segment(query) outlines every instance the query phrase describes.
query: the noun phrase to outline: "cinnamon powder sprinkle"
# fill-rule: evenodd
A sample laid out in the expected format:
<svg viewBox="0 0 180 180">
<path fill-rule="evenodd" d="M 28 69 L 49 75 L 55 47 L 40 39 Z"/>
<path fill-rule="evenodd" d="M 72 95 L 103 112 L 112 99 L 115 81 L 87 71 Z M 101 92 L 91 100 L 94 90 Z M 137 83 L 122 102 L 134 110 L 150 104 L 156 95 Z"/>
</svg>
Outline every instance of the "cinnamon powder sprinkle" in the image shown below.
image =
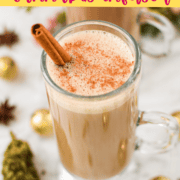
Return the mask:
<svg viewBox="0 0 180 180">
<path fill-rule="evenodd" d="M 68 90 L 73 93 L 76 92 L 76 88 L 70 85 L 69 86 Z"/>
<path fill-rule="evenodd" d="M 64 70 L 61 72 L 60 71 L 60 76 L 66 76 L 67 77 L 69 73 L 66 69 L 62 69 Z"/>
<path fill-rule="evenodd" d="M 91 92 L 90 96 L 94 92 L 95 95 L 97 95 L 111 91 L 119 87 L 124 84 L 130 75 L 132 71 L 134 65 L 134 61 L 132 59 L 134 60 L 133 55 L 132 56 L 130 61 L 120 54 L 113 52 L 113 50 L 106 51 L 101 48 L 98 42 L 94 42 L 95 46 L 93 46 L 85 40 L 79 40 L 79 39 L 72 42 L 65 42 L 63 48 L 72 56 L 72 62 L 66 63 L 63 67 L 59 67 L 59 85 L 66 90 L 70 92 L 79 94 L 84 95 L 89 95 L 86 91 L 88 88 Z"/>
</svg>

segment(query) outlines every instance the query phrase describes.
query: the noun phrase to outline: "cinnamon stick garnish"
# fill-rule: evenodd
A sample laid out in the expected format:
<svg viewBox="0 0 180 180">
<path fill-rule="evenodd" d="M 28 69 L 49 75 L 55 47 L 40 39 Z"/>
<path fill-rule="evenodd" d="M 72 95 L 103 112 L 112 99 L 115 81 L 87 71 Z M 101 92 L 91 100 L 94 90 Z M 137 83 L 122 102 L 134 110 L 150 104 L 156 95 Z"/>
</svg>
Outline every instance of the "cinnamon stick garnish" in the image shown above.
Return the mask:
<svg viewBox="0 0 180 180">
<path fill-rule="evenodd" d="M 32 26 L 31 31 L 32 34 L 36 40 L 42 47 L 44 49 L 54 62 L 55 64 L 59 65 L 63 65 L 66 63 L 64 62 L 69 62 L 71 61 L 71 57 L 70 56 L 62 47 L 57 41 L 45 27 L 41 24 L 36 24 Z"/>
</svg>

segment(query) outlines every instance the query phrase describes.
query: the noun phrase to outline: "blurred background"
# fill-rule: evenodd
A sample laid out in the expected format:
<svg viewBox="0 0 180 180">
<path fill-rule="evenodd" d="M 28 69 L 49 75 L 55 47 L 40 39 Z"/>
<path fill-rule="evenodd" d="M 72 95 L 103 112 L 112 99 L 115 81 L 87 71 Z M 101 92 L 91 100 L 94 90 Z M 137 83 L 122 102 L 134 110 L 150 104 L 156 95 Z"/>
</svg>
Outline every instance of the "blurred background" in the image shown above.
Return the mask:
<svg viewBox="0 0 180 180">
<path fill-rule="evenodd" d="M 36 23 L 41 23 L 52 33 L 67 24 L 67 9 L 63 7 L 0 7 L 0 172 L 6 164 L 11 164 L 10 160 L 3 164 L 5 156 L 4 155 L 11 140 L 10 131 L 12 131 L 17 138 L 26 141 L 29 145 L 34 156 L 32 162 L 32 168 L 34 165 L 41 180 L 58 180 L 59 174 L 64 173 L 59 171 L 59 158 L 55 138 L 52 131 L 52 123 L 49 117 L 48 106 L 43 78 L 42 77 L 40 67 L 40 61 L 42 49 L 35 41 L 32 36 L 30 30 L 32 25 Z M 151 8 L 148 11 L 157 13 L 168 19 L 172 24 L 174 33 L 172 38 L 170 39 L 168 55 L 158 58 L 142 54 L 142 79 L 140 84 L 138 104 L 140 110 L 151 111 L 159 111 L 171 114 L 177 112 L 173 115 L 180 119 L 180 36 L 180 8 Z M 179 170 L 180 162 L 180 146 L 178 142 L 177 146 L 173 151 L 155 156 L 145 156 L 136 151 L 134 158 L 138 167 L 134 169 L 133 176 L 129 179 L 148 180 L 158 176 L 164 176 L 172 180 L 176 180 L 180 179 L 180 174 Z M 136 39 L 141 45 L 141 41 L 151 47 L 156 46 L 156 50 L 162 51 L 164 47 L 164 36 L 157 28 L 145 22 L 139 28 L 139 32 L 140 38 Z M 16 173 L 13 169 L 9 168 L 7 172 Z M 0 173 L 0 180 L 4 178 Z M 20 171 L 21 169 L 16 168 L 16 171 Z M 42 124 L 44 120 L 47 124 Z"/>
</svg>

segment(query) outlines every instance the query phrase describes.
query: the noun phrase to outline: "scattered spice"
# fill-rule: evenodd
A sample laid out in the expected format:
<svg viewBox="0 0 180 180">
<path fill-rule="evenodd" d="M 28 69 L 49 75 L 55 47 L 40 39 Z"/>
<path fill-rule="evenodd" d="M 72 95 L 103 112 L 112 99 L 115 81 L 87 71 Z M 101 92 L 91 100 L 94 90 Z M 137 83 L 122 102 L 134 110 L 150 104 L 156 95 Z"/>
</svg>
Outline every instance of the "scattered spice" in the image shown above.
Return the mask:
<svg viewBox="0 0 180 180">
<path fill-rule="evenodd" d="M 10 47 L 11 47 L 16 44 L 19 40 L 19 38 L 17 34 L 13 31 L 8 31 L 5 27 L 4 33 L 2 34 L 0 34 L 0 46 L 6 45 Z"/>
<path fill-rule="evenodd" d="M 8 125 L 9 122 L 15 118 L 13 114 L 14 109 L 15 111 L 16 106 L 10 106 L 9 104 L 9 100 L 7 99 L 6 98 L 5 102 L 0 104 L 0 123 L 7 125 Z"/>
</svg>

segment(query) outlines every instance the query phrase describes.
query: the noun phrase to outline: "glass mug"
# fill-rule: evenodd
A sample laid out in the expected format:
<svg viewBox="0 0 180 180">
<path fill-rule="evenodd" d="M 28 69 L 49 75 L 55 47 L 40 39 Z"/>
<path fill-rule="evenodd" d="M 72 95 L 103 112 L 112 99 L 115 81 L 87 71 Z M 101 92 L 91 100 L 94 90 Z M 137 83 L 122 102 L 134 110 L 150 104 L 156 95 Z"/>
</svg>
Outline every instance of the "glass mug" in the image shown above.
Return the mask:
<svg viewBox="0 0 180 180">
<path fill-rule="evenodd" d="M 171 49 L 170 48 L 172 40 L 175 38 L 175 29 L 171 22 L 165 17 L 164 16 L 154 12 L 150 11 L 147 9 L 143 8 L 109 7 L 67 7 L 67 22 L 68 24 L 84 20 L 101 20 L 113 23 L 121 27 L 130 33 L 136 40 L 140 45 L 141 51 L 150 56 L 156 58 L 163 57 L 168 55 Z M 160 51 L 158 50 L 157 52 L 156 44 L 158 43 L 147 43 L 140 38 L 140 25 L 146 23 L 150 24 L 155 27 L 161 31 L 164 38 L 161 40 L 160 46 L 162 47 Z"/>
<path fill-rule="evenodd" d="M 138 111 L 137 96 L 137 88 L 138 90 L 141 74 L 141 53 L 137 43 L 133 37 L 126 31 L 122 28 L 108 22 L 100 21 L 82 21 L 67 26 L 56 33 L 55 38 L 59 41 L 65 36 L 84 30 L 102 30 L 113 34 L 119 37 L 127 44 L 135 58 L 135 63 L 133 71 L 128 80 L 120 87 L 106 94 L 94 96 L 83 96 L 74 94 L 66 91 L 55 84 L 49 75 L 46 65 L 46 57 L 47 55 L 43 50 L 41 62 L 41 69 L 44 76 L 50 110 L 54 125 L 54 129 L 56 136 L 60 157 L 62 164 L 72 176 L 78 179 L 105 179 L 110 178 L 122 173 L 131 161 L 135 147 L 143 151 L 150 153 L 155 153 L 164 152 L 173 148 L 177 141 L 179 128 L 176 120 L 171 116 L 163 113 L 151 112 L 142 112 Z M 151 142 L 144 140 L 142 136 L 138 138 L 136 136 L 136 127 L 142 124 L 144 125 L 149 124 L 163 128 L 167 134 L 165 141 Z"/>
</svg>

